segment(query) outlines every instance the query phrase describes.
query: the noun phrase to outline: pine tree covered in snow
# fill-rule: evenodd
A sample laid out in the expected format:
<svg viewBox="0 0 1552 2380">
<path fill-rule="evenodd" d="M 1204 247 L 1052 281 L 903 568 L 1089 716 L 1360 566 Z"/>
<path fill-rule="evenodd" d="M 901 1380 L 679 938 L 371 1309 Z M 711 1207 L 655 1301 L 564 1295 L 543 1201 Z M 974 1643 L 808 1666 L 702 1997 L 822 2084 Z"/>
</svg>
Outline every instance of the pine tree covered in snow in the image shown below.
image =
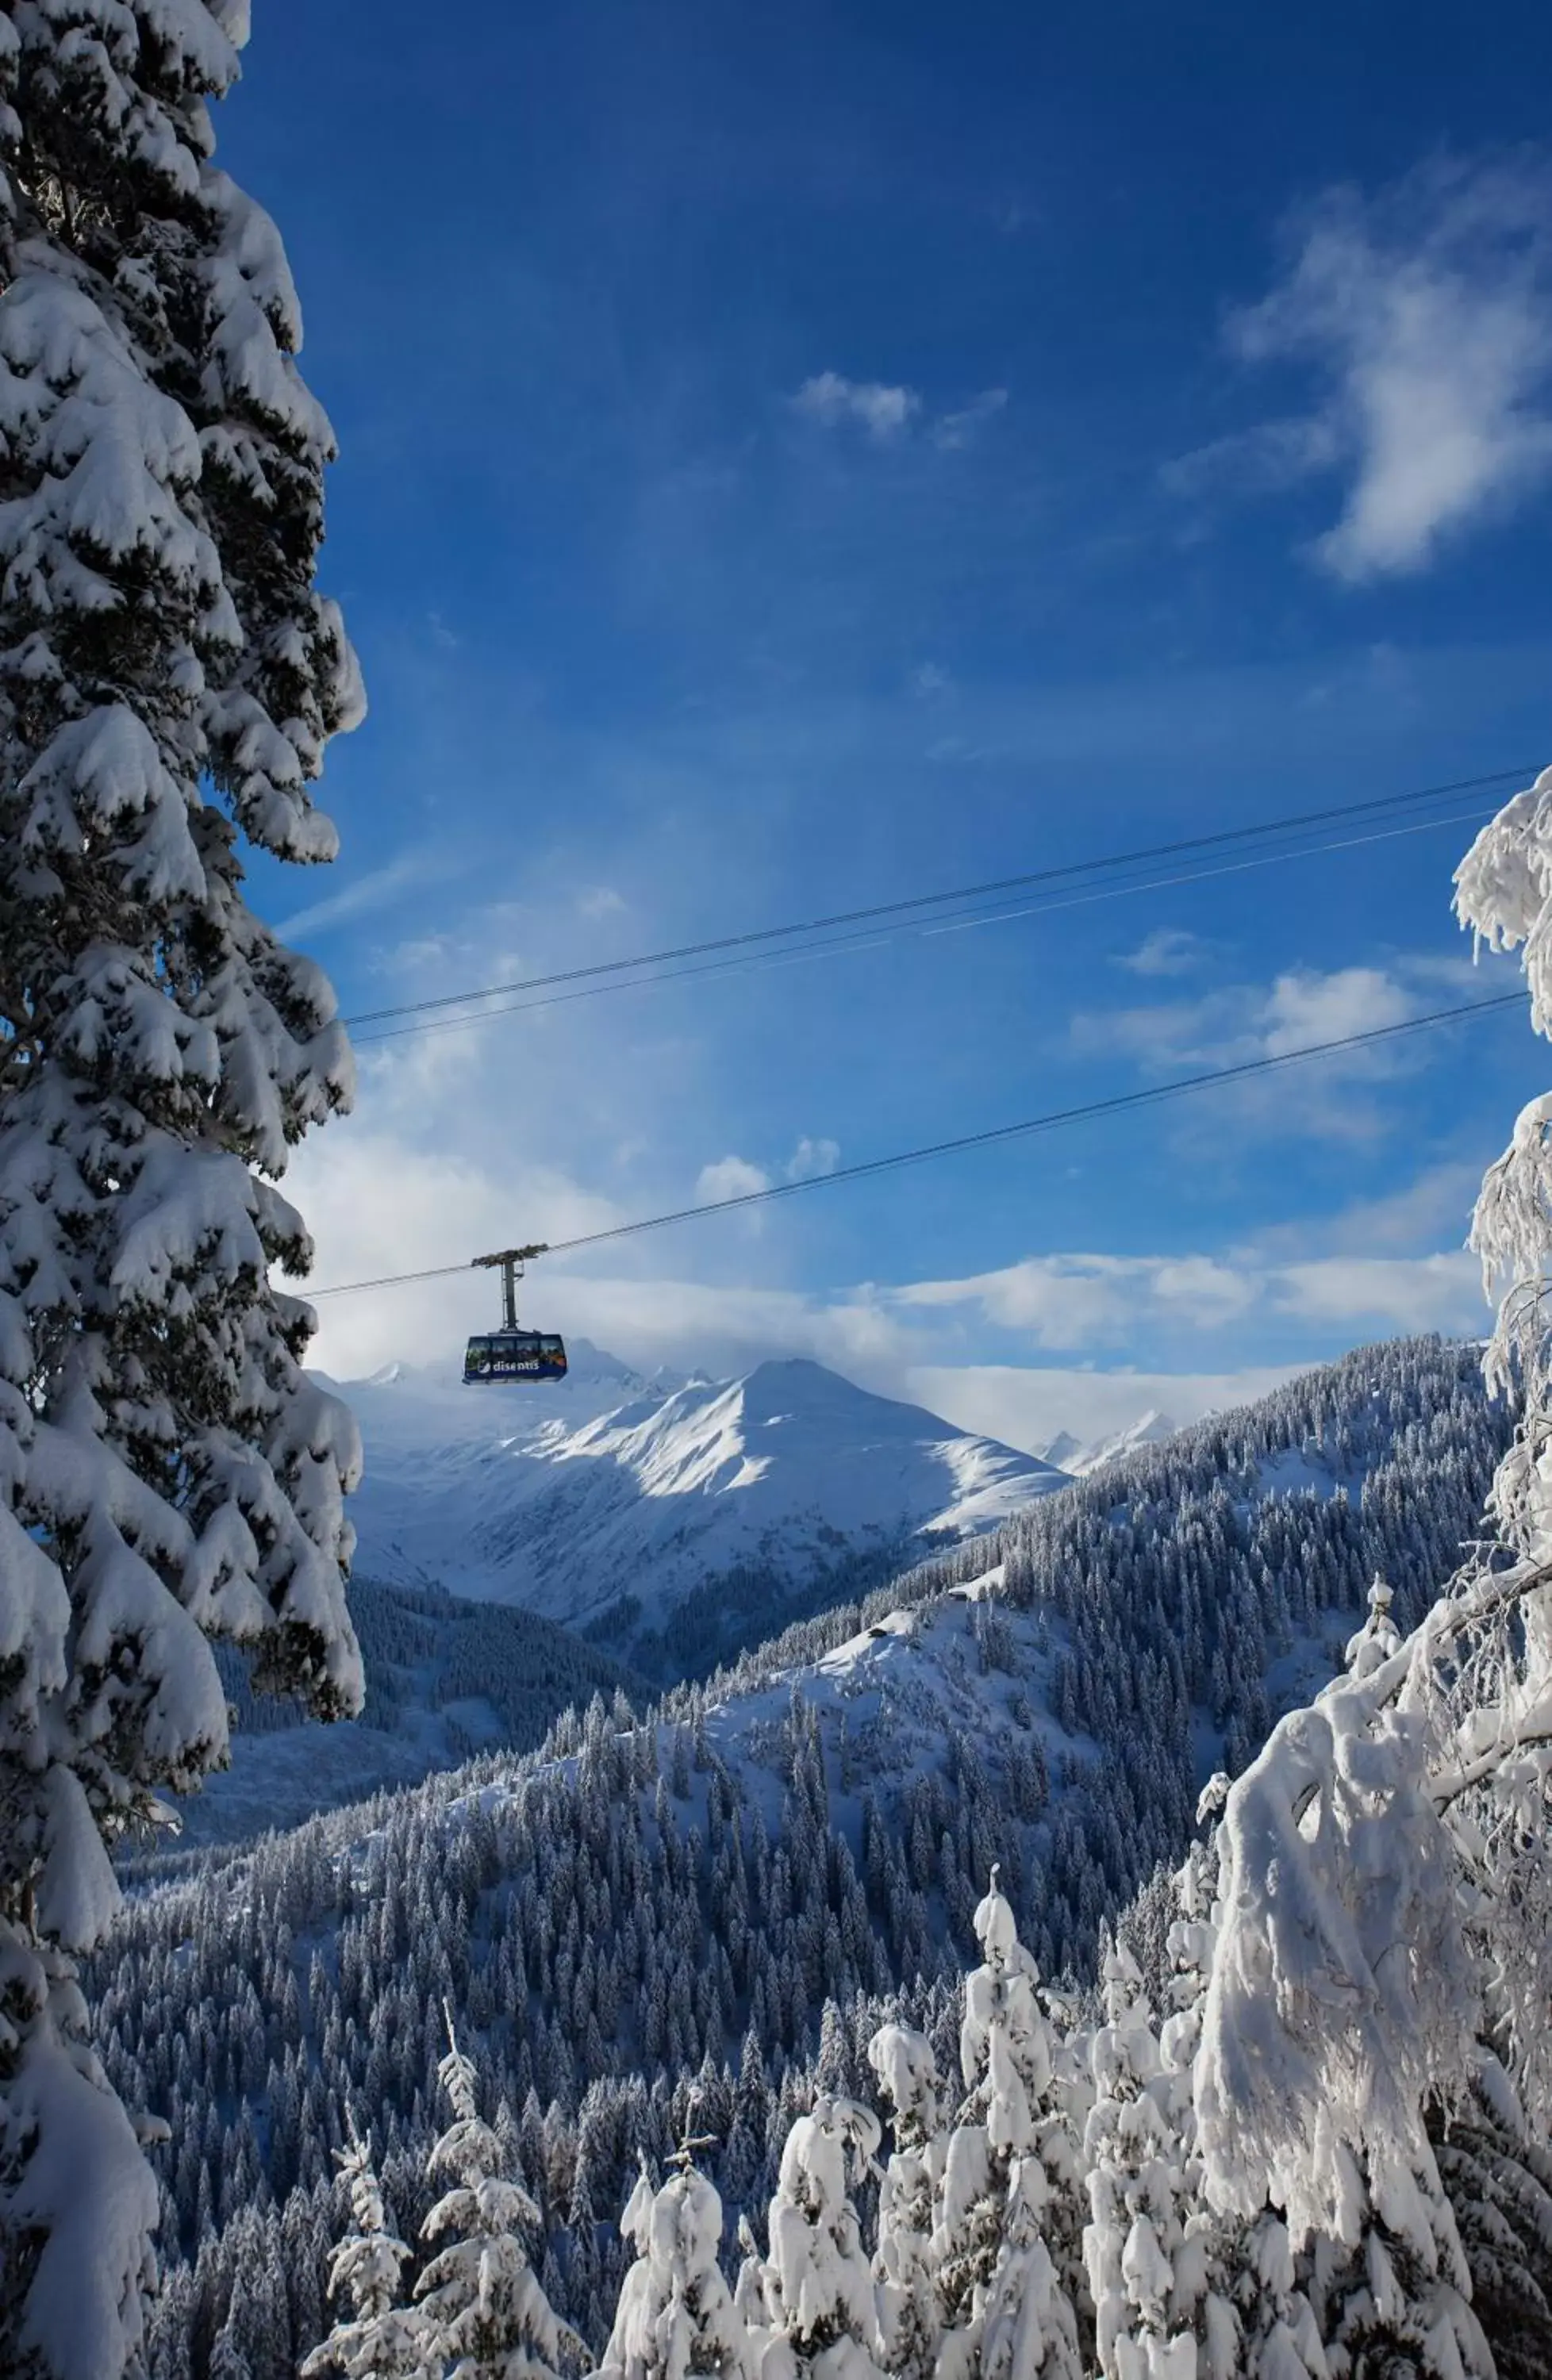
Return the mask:
<svg viewBox="0 0 1552 2380">
<path fill-rule="evenodd" d="M 437 2070 L 455 2118 L 430 2152 L 430 2172 L 452 2180 L 425 2220 L 422 2236 L 436 2249 L 415 2287 L 432 2355 L 450 2364 L 449 2380 L 558 2380 L 557 2368 L 580 2344 L 554 2313 L 523 2243 L 522 2230 L 538 2223 L 538 2211 L 525 2189 L 501 2172 L 504 2155 L 497 2132 L 479 2117 L 475 2064 L 458 2046 L 448 2018 L 449 2049 Z"/>
<path fill-rule="evenodd" d="M 765 2273 L 765 2297 L 772 2323 L 759 2367 L 766 2380 L 881 2380 L 876 2356 L 877 2319 L 870 2267 L 851 2189 L 879 2146 L 880 2128 L 872 2111 L 855 2102 L 819 2094 L 810 2113 L 796 2118 L 782 2150 L 778 2187 L 770 2210 L 770 2252 Z"/>
<path fill-rule="evenodd" d="M 1052 2245 L 1070 2211 L 1060 2204 L 1076 2180 L 1064 2113 L 1058 2100 L 1052 2034 L 1037 1998 L 1037 1970 L 1022 1944 L 994 1867 L 989 1889 L 975 1912 L 974 1924 L 986 1961 L 966 1978 L 960 2063 L 971 2094 L 947 2144 L 933 2247 L 945 2320 L 939 2368 L 951 2380 L 961 2374 L 996 2380 L 1077 2380 L 1080 2363 L 1077 2315 Z"/>
<path fill-rule="evenodd" d="M 687 2375 L 715 2375 L 715 2380 L 751 2380 L 753 2367 L 748 2325 L 736 2307 L 718 2261 L 722 2231 L 722 2204 L 713 2186 L 694 2166 L 693 2150 L 709 2143 L 687 2141 L 675 2155 L 675 2170 L 661 2190 L 654 2190 L 645 2166 L 623 2216 L 621 2229 L 637 2248 L 637 2261 L 624 2277 L 612 2331 L 596 2380 L 687 2380 Z"/>
<path fill-rule="evenodd" d="M 1455 2214 L 1462 2248 L 1472 2277 L 1473 2309 L 1489 2340 L 1498 2380 L 1538 2380 L 1552 2368 L 1552 2157 L 1546 2141 L 1535 2142 L 1500 2066 L 1489 2057 L 1470 2101 L 1437 2126 L 1437 2161 Z"/>
<path fill-rule="evenodd" d="M 330 2298 L 347 2300 L 350 2310 L 302 2364 L 302 2380 L 333 2371 L 347 2380 L 430 2380 L 429 2327 L 423 2316 L 401 2305 L 403 2267 L 409 2261 L 411 2250 L 391 2231 L 369 2145 L 359 2137 L 352 2120 L 349 2145 L 335 2155 L 348 2196 L 353 2227 L 333 2253 L 330 2275 Z"/>
<path fill-rule="evenodd" d="M 1094 2034 L 1089 2052 L 1097 2095 L 1085 2129 L 1092 2217 L 1084 2240 L 1095 2305 L 1098 2362 L 1108 2380 L 1195 2380 L 1197 2348 L 1192 2322 L 1196 2262 L 1186 2228 L 1183 2155 L 1153 2019 L 1136 1962 L 1122 1945 L 1109 1949 L 1103 1962 L 1105 2021 Z M 1180 2288 L 1176 2259 L 1187 2266 L 1187 2287 Z"/>
<path fill-rule="evenodd" d="M 893 2022 L 879 2029 L 868 2045 L 868 2060 L 892 2114 L 892 2143 L 880 2184 L 875 2267 L 881 2360 L 887 2371 L 912 2380 L 929 2380 L 937 2367 L 941 2328 L 933 2250 L 934 2220 L 946 2155 L 940 2080 L 931 2044 L 919 2030 Z"/>
<path fill-rule="evenodd" d="M 350 1540 L 341 1504 L 359 1461 L 354 1424 L 300 1372 L 309 1312 L 267 1287 L 270 1264 L 306 1269 L 304 1227 L 273 1185 L 302 1130 L 349 1099 L 350 1061 L 322 976 L 278 945 L 245 905 L 238 838 L 289 860 L 328 859 L 335 838 L 308 795 L 328 736 L 359 715 L 360 687 L 337 613 L 312 589 L 330 429 L 295 369 L 300 319 L 280 242 L 268 218 L 212 165 L 209 102 L 236 78 L 244 0 L 55 0 L 0 15 L 0 418 L 7 464 L 0 564 L 0 2363 L 75 2380 L 112 2380 L 137 2353 L 155 2192 L 85 2041 L 67 1955 L 98 1937 L 116 1897 L 102 1842 L 224 1757 L 226 1710 L 208 1637 L 253 1645 L 264 1675 L 329 1715 L 353 1706 L 360 1679 L 342 1589 Z"/>
</svg>

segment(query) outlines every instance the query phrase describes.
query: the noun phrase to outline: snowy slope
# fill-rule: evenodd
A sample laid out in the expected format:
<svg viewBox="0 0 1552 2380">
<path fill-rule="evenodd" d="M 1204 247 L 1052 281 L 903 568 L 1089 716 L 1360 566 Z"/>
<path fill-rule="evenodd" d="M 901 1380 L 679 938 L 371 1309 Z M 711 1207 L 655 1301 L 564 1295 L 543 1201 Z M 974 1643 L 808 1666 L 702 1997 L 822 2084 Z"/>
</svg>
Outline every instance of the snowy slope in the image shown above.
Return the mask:
<svg viewBox="0 0 1552 2380">
<path fill-rule="evenodd" d="M 612 1651 L 660 1634 L 689 1597 L 736 1572 L 744 1616 L 733 1635 L 750 1642 L 796 1606 L 856 1585 L 859 1564 L 881 1576 L 919 1554 L 928 1535 L 957 1538 L 987 1529 L 1065 1482 L 1065 1475 L 1037 1458 L 957 1428 L 924 1410 L 875 1396 L 810 1361 L 769 1362 L 734 1382 L 643 1378 L 581 1342 L 569 1379 L 552 1390 L 521 1386 L 470 1390 L 400 1366 L 344 1390 L 364 1430 L 368 1475 L 354 1506 L 362 1573 L 401 1585 L 440 1584 L 456 1594 L 518 1604 L 574 1629 L 607 1631 Z M 708 1655 L 731 1648 L 724 1627 L 709 1639 Z M 696 1665 L 661 1655 L 659 1671 Z"/>
</svg>

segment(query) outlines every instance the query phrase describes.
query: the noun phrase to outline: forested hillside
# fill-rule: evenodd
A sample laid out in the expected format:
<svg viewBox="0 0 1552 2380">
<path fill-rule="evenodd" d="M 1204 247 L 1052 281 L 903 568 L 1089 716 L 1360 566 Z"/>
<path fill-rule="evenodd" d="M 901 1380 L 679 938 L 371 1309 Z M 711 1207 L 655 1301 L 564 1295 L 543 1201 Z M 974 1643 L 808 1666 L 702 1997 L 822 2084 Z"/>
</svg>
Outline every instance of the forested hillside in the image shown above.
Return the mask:
<svg viewBox="0 0 1552 2380">
<path fill-rule="evenodd" d="M 394 1587 L 358 1575 L 349 1600 L 364 1668 L 365 1699 L 359 1718 L 319 1725 L 295 1700 L 253 1693 L 243 1656 L 223 1645 L 216 1656 L 235 1718 L 232 1766 L 178 1809 L 183 1837 L 192 1842 L 235 1841 L 271 1828 L 301 1823 L 312 1815 L 385 1788 L 411 1783 L 485 1751 L 524 1752 L 539 1746 L 558 1714 L 599 1693 L 648 1691 L 600 1647 L 523 1609 L 468 1602 L 433 1587 Z"/>
<path fill-rule="evenodd" d="M 1087 1972 L 1098 1923 L 1186 1844 L 1201 1778 L 1252 1753 L 1279 1700 L 1303 1698 L 1314 1669 L 1349 1634 L 1376 1570 L 1414 1608 L 1473 1537 L 1509 1420 L 1485 1399 L 1475 1352 L 1425 1340 L 1364 1351 L 1247 1410 L 1143 1451 L 857 1606 L 802 1626 L 637 1721 L 621 1696 L 559 1722 L 538 1755 L 485 1760 L 246 1851 L 155 1862 L 99 1964 L 103 2057 L 119 2089 L 172 2126 L 162 2175 L 169 2235 L 193 2259 L 157 2315 L 159 2374 L 203 2380 L 221 2325 L 241 2328 L 252 2380 L 279 2380 L 321 2328 L 323 2255 L 334 2219 L 329 2157 L 353 2102 L 370 2110 L 400 2230 L 420 2219 L 447 2001 L 515 2124 L 514 2152 L 551 2240 L 545 2287 L 599 2349 L 623 2252 L 613 2226 L 641 2148 L 661 2158 L 677 2139 L 693 2075 L 711 2173 L 733 2211 L 761 2206 L 810 2061 L 852 2088 L 878 1997 L 903 1990 L 926 2022 L 950 2023 L 948 1981 L 970 1949 L 969 1921 L 993 1862 L 1043 1970 Z"/>
</svg>

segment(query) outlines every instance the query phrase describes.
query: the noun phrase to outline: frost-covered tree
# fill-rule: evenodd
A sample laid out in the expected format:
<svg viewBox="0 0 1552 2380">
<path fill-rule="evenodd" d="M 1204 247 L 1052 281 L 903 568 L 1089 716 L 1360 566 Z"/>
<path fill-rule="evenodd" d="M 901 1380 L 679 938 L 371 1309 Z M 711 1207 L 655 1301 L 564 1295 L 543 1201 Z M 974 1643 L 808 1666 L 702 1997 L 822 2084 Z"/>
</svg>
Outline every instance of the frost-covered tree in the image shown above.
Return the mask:
<svg viewBox="0 0 1552 2380">
<path fill-rule="evenodd" d="M 1216 1842 L 1210 1828 L 1171 1881 L 1177 1913 L 1168 1931 L 1172 2010 L 1159 2028 L 1159 2072 L 1153 2085 L 1171 2152 L 1165 2181 L 1173 2241 L 1169 2313 L 1175 2330 L 1170 2347 L 1189 2329 L 1196 2336 L 1198 2380 L 1331 2380 L 1316 2324 L 1299 2277 L 1287 2225 L 1269 2205 L 1252 2219 L 1215 2214 L 1204 2201 L 1193 2083 L 1218 1927 Z M 1214 1819 L 1221 1809 L 1230 1781 L 1221 1772 L 1210 1780 L 1198 1803 L 1198 1822 Z M 1091 2187 L 1100 2198 L 1113 2194 L 1114 2175 Z"/>
<path fill-rule="evenodd" d="M 329 2291 L 332 2301 L 346 2300 L 349 2310 L 301 2365 L 302 2380 L 334 2371 L 347 2380 L 434 2380 L 431 2365 L 432 2345 L 425 2314 L 400 2302 L 403 2268 L 412 2252 L 390 2228 L 381 2186 L 367 2143 L 361 2139 L 351 2119 L 349 2144 L 334 2154 L 348 2197 L 352 2225 L 331 2255 Z"/>
<path fill-rule="evenodd" d="M 1103 1960 L 1105 2019 L 1090 2044 L 1096 2096 L 1086 2122 L 1085 2145 L 1092 2217 L 1084 2240 L 1095 2305 L 1098 2362 L 1107 2380 L 1196 2380 L 1197 2347 L 1194 2320 L 1201 2279 L 1199 2252 L 1189 2220 L 1189 2194 L 1177 2099 L 1171 2092 L 1139 1969 L 1128 1949 L 1118 1944 Z"/>
<path fill-rule="evenodd" d="M 892 2112 L 892 2143 L 880 2183 L 874 2263 L 881 2361 L 886 2370 L 910 2380 L 932 2380 L 940 2349 L 941 2321 L 933 2248 L 936 2207 L 947 2151 L 940 2080 L 930 2042 L 916 2029 L 893 2022 L 878 2030 L 868 2044 L 868 2060 Z"/>
<path fill-rule="evenodd" d="M 1348 1641 L 1344 1657 L 1346 1669 L 1360 1678 L 1368 1676 L 1398 1650 L 1401 1639 L 1392 1615 L 1393 1593 L 1384 1580 L 1376 1576 L 1368 1590 L 1368 1612 L 1363 1628 Z"/>
<path fill-rule="evenodd" d="M 777 2190 L 770 2210 L 770 2253 L 765 2273 L 765 2293 L 772 2331 L 760 2362 L 764 2380 L 880 2380 L 873 2282 L 850 2189 L 880 2145 L 880 2128 L 872 2112 L 856 2102 L 818 2095 L 810 2113 L 795 2119 L 783 2146 Z"/>
<path fill-rule="evenodd" d="M 1485 2374 L 1492 2366 L 1469 2305 L 1470 2277 L 1426 2130 L 1429 2110 L 1452 2104 L 1476 2064 L 1474 2033 L 1483 2017 L 1479 1962 L 1467 1938 L 1460 1854 L 1435 1794 L 1436 1730 L 1425 1709 L 1397 1706 L 1416 1646 L 1368 1667 L 1364 1633 L 1352 1672 L 1328 1687 L 1314 1706 L 1288 1718 L 1229 1795 L 1219 1839 L 1219 1933 L 1195 2073 L 1196 2117 L 1209 2196 L 1225 2216 L 1254 2224 L 1267 2201 L 1285 2217 L 1295 2245 L 1317 2241 L 1313 2294 L 1323 2338 L 1367 2342 L 1369 2372 L 1384 2372 L 1382 2346 L 1401 2371 Z"/>
<path fill-rule="evenodd" d="M 1018 1938 L 1014 1916 L 993 1868 L 989 1890 L 975 1910 L 974 1924 L 985 1961 L 966 1978 L 960 2063 L 970 2095 L 948 2140 L 932 2246 L 945 2325 L 938 2368 L 948 2380 L 973 2374 L 988 2380 L 1077 2380 L 1080 2360 L 1077 2315 L 1051 2242 L 1071 2223 L 1061 2202 L 1076 2184 L 1076 2166 L 1056 2086 L 1053 2034 L 1038 2001 L 1036 1963 Z"/>
<path fill-rule="evenodd" d="M 1350 1650 L 1350 1670 L 1280 1725 L 1230 1793 L 1220 1834 L 1219 1921 L 1197 2068 L 1196 2105 L 1207 2188 L 1218 2206 L 1249 2219 L 1270 2199 L 1299 2242 L 1324 2235 L 1311 2284 L 1340 2368 L 1485 2371 L 1491 2357 L 1472 2308 L 1469 2267 L 1430 2130 L 1475 2089 L 1485 2054 L 1497 2056 L 1541 2139 L 1552 2116 L 1552 2053 L 1545 2014 L 1552 1993 L 1552 1890 L 1545 1845 L 1552 1802 L 1552 1096 L 1530 1101 L 1481 1190 L 1472 1233 L 1499 1313 L 1486 1364 L 1491 1384 L 1521 1403 L 1519 1425 L 1490 1496 L 1500 1546 L 1468 1562 L 1409 1638 L 1393 1630 L 1382 1592 Z M 1481 944 L 1522 951 L 1535 1029 L 1552 1034 L 1552 770 L 1484 828 L 1457 873 L 1457 914 Z"/>
<path fill-rule="evenodd" d="M 674 2155 L 675 2170 L 662 2189 L 654 2191 L 645 2167 L 623 2214 L 621 2230 L 637 2248 L 637 2259 L 624 2277 L 612 2331 L 596 2380 L 686 2380 L 686 2375 L 715 2375 L 715 2380 L 752 2380 L 750 2338 L 718 2263 L 722 2229 L 722 2204 L 712 2184 L 694 2167 L 693 2150 L 708 2142 L 685 2143 Z"/>
<path fill-rule="evenodd" d="M 103 1842 L 224 1757 L 226 1706 L 208 1640 L 223 1635 L 254 1646 L 261 1677 L 329 1715 L 356 1706 L 361 1679 L 342 1588 L 351 1538 L 341 1503 L 359 1462 L 350 1416 L 302 1375 L 309 1310 L 269 1287 L 269 1267 L 307 1269 L 305 1228 L 273 1185 L 302 1131 L 349 1099 L 351 1063 L 327 982 L 274 940 L 245 903 L 242 844 L 301 863 L 332 857 L 335 836 L 309 796 L 328 736 L 359 716 L 360 683 L 336 610 L 313 589 L 330 429 L 296 369 L 301 321 L 282 247 L 270 219 L 213 165 L 209 103 L 236 79 L 247 0 L 44 0 L 0 13 L 0 2358 L 7 2370 L 110 2380 L 138 2355 L 155 2191 L 87 2045 L 67 1955 L 98 1938 L 116 1897 Z"/>
<path fill-rule="evenodd" d="M 449 2048 L 437 2070 L 455 2119 L 431 2149 L 429 2171 L 452 2181 L 426 2217 L 422 2234 L 429 2242 L 442 2241 L 415 2287 L 433 2356 L 449 2365 L 448 2380 L 559 2380 L 557 2367 L 578 2353 L 581 2342 L 557 2316 L 531 2264 L 520 2234 L 539 2223 L 539 2211 L 525 2189 L 502 2173 L 503 2153 L 498 2132 L 479 2115 L 477 2068 L 458 2046 L 448 2018 Z"/>
<path fill-rule="evenodd" d="M 747 2337 L 752 2368 L 758 2369 L 770 2337 L 771 2309 L 766 2284 L 766 2265 L 746 2214 L 739 2216 L 736 2235 L 740 2260 L 734 2292 L 734 2312 Z M 628 2216 L 633 2200 L 625 2210 Z"/>
<path fill-rule="evenodd" d="M 1502 2067 L 1488 2058 L 1471 2103 L 1452 2112 L 1436 2150 L 1440 2171 L 1451 2202 L 1473 2280 L 1473 2308 L 1489 2339 L 1498 2380 L 1538 2380 L 1552 2368 L 1552 2158 L 1546 2143 L 1534 2140 Z"/>
</svg>

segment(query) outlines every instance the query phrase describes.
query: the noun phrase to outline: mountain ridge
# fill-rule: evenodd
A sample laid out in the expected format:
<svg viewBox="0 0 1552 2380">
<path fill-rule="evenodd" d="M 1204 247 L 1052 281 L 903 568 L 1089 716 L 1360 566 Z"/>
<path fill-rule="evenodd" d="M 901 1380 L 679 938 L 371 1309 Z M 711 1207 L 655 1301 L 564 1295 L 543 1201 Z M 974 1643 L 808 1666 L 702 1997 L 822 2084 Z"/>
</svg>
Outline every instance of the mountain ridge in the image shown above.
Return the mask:
<svg viewBox="0 0 1552 2380">
<path fill-rule="evenodd" d="M 686 1674 L 670 1643 L 675 1612 L 721 1582 L 735 1582 L 737 1642 L 753 1642 L 820 1597 L 836 1600 L 938 1545 L 981 1533 L 1067 1483 L 1067 1475 L 1037 1457 L 950 1423 L 924 1408 L 881 1396 L 805 1357 L 770 1358 L 733 1380 L 637 1372 L 584 1341 L 557 1391 L 509 1386 L 467 1390 L 439 1375 L 392 1364 L 366 1380 L 333 1383 L 357 1412 L 366 1448 L 366 1477 L 353 1503 L 361 1571 L 392 1585 L 441 1587 L 475 1600 L 513 1604 L 586 1635 L 609 1627 L 612 1649 L 634 1658 L 636 1640 L 652 1651 L 658 1675 Z M 703 1651 L 707 1662 L 734 1649 L 727 1611 Z"/>
</svg>

